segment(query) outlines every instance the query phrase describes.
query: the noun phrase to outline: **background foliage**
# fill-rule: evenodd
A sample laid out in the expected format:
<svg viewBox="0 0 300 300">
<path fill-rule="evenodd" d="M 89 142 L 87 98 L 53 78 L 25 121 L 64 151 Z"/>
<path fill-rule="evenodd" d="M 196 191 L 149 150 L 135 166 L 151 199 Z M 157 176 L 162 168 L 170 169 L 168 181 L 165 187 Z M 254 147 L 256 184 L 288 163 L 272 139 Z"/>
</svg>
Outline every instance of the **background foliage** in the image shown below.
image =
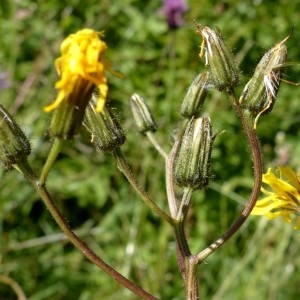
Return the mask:
<svg viewBox="0 0 300 300">
<path fill-rule="evenodd" d="M 260 1 L 256 0 L 200 1 L 190 0 L 185 25 L 175 31 L 170 31 L 162 14 L 162 1 L 114 0 L 60 1 L 2 0 L 0 6 L 0 68 L 11 87 L 1 90 L 1 104 L 14 114 L 31 140 L 33 150 L 30 160 L 38 172 L 44 162 L 51 143 L 46 131 L 50 116 L 41 110 L 55 97 L 54 83 L 57 77 L 52 63 L 59 54 L 59 45 L 66 36 L 84 27 L 105 31 L 108 47 L 107 56 L 126 77 L 122 80 L 109 75 L 110 91 L 110 104 L 118 109 L 119 116 L 127 133 L 127 142 L 122 149 L 141 182 L 159 205 L 167 209 L 164 184 L 164 162 L 144 138 L 135 131 L 128 102 L 131 93 L 137 92 L 145 96 L 157 119 L 159 127 L 157 138 L 164 143 L 167 149 L 171 148 L 170 133 L 180 121 L 179 112 L 180 103 L 192 79 L 205 68 L 198 56 L 201 39 L 195 33 L 193 19 L 204 25 L 219 27 L 240 63 L 243 87 L 263 53 L 294 30 L 288 42 L 289 60 L 299 63 L 300 53 L 299 43 L 300 37 L 299 0 Z M 64 215 L 87 243 L 112 266 L 161 299 L 184 299 L 183 284 L 177 267 L 173 234 L 168 224 L 164 224 L 142 204 L 118 170 L 110 155 L 98 154 L 90 145 L 85 132 L 64 149 L 48 179 L 48 187 Z M 85 260 L 64 238 L 34 191 L 18 173 L 0 171 L 0 275 L 6 275 L 17 281 L 30 300 L 55 299 L 136 299 L 133 295 Z M 279 219 L 271 222 L 259 217 L 251 217 L 241 231 L 199 268 L 201 299 L 295 299 L 299 297 L 300 264 L 299 251 L 299 232 L 294 232 L 290 226 Z M 212 92 L 204 108 L 211 116 L 215 130 L 226 130 L 216 141 L 213 151 L 213 167 L 214 181 L 208 189 L 195 195 L 187 226 L 192 249 L 196 251 L 206 246 L 222 233 L 239 214 L 252 186 L 252 166 L 239 125 L 224 94 Z M 258 126 L 265 163 L 264 168 L 287 163 L 294 169 L 299 169 L 300 138 L 300 123 L 299 88 L 283 83 L 272 115 L 261 118 Z M 299 65 L 286 68 L 286 80 L 299 81 Z M 0 299 L 16 299 L 11 289 L 0 282 Z"/>
</svg>

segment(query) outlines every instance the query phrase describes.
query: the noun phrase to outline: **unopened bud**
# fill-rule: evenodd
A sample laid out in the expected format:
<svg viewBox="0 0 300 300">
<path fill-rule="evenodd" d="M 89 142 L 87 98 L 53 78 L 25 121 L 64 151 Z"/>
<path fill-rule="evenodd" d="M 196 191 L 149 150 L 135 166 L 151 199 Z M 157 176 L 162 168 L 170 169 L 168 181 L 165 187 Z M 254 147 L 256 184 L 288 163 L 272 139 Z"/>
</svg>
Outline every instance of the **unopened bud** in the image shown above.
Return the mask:
<svg viewBox="0 0 300 300">
<path fill-rule="evenodd" d="M 200 34 L 202 36 L 203 40 L 201 47 L 201 51 L 199 55 L 202 58 L 205 52 L 205 64 L 210 67 L 210 70 L 213 83 L 217 90 L 221 91 L 226 90 L 230 90 L 234 87 L 238 85 L 239 81 L 239 70 L 229 49 L 221 35 L 219 31 L 212 30 L 211 28 L 196 24 L 197 29 L 196 33 Z"/>
<path fill-rule="evenodd" d="M 131 96 L 130 103 L 131 108 L 134 118 L 136 124 L 138 128 L 138 129 L 141 133 L 145 133 L 149 131 L 154 132 L 157 130 L 157 126 L 154 118 L 144 98 L 138 94 L 136 93 Z"/>
<path fill-rule="evenodd" d="M 31 147 L 29 142 L 26 136 L 10 114 L 0 105 L 0 162 L 5 168 L 10 169 L 13 164 L 17 164 L 18 162 L 23 160 L 29 155 L 31 151 Z"/>
<path fill-rule="evenodd" d="M 91 141 L 97 149 L 105 152 L 114 150 L 116 148 L 124 144 L 126 137 L 124 132 L 116 118 L 113 113 L 113 111 L 105 106 L 101 112 L 95 112 L 95 102 L 91 101 L 87 107 L 85 116 L 84 123 L 86 127 L 91 134 Z"/>
<path fill-rule="evenodd" d="M 214 137 L 212 133 L 210 117 L 204 117 L 202 118 L 194 118 L 189 121 L 181 140 L 177 156 L 176 155 L 175 163 L 174 176 L 176 184 L 183 187 L 190 187 L 196 189 L 200 189 L 204 188 L 209 184 L 211 165 L 211 154 Z"/>
<path fill-rule="evenodd" d="M 274 105 L 280 84 L 287 55 L 287 49 L 285 43 L 289 36 L 272 48 L 264 55 L 258 64 L 251 79 L 248 82 L 245 87 L 239 100 L 240 104 L 246 109 L 250 111 L 253 117 L 255 117 L 255 126 L 259 117 L 270 112 Z"/>
<path fill-rule="evenodd" d="M 186 118 L 190 118 L 194 116 L 199 116 L 201 110 L 204 103 L 205 98 L 206 98 L 210 82 L 209 83 L 210 76 L 208 72 L 204 72 L 196 76 L 189 88 L 182 103 L 181 108 L 181 115 Z"/>
</svg>

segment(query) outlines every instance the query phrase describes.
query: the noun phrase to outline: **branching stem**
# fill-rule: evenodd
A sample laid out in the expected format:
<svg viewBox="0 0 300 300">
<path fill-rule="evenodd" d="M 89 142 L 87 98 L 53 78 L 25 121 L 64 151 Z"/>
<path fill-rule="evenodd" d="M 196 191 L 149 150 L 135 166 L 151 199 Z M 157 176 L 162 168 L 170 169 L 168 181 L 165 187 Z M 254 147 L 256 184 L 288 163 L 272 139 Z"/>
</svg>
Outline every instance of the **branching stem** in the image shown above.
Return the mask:
<svg viewBox="0 0 300 300">
<path fill-rule="evenodd" d="M 254 183 L 251 195 L 250 196 L 246 205 L 238 219 L 232 224 L 225 234 L 224 234 L 209 246 L 198 254 L 197 257 L 198 263 L 200 263 L 211 254 L 219 248 L 228 240 L 234 235 L 247 219 L 256 203 L 258 197 L 261 189 L 262 179 L 262 157 L 261 153 L 259 140 L 256 131 L 252 125 L 252 121 L 248 118 L 243 110 L 239 104 L 235 96 L 233 91 L 229 93 L 232 101 L 232 104 L 239 118 L 241 123 L 249 145 L 253 162 L 254 170 Z"/>
</svg>

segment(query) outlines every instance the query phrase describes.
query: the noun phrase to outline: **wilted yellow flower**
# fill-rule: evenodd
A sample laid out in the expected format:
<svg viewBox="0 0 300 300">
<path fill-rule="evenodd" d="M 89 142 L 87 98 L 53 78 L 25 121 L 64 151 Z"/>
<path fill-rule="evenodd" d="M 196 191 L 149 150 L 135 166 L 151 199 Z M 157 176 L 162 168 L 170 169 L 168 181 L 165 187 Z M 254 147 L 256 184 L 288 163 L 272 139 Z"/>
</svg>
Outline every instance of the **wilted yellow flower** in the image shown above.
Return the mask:
<svg viewBox="0 0 300 300">
<path fill-rule="evenodd" d="M 85 109 L 89 100 L 94 87 L 98 87 L 99 93 L 96 109 L 98 112 L 102 111 L 108 92 L 107 80 L 104 72 L 106 68 L 110 69 L 110 66 L 102 57 L 107 47 L 106 43 L 100 39 L 103 37 L 103 32 L 95 32 L 94 30 L 86 28 L 68 36 L 61 44 L 61 57 L 57 58 L 55 62 L 56 69 L 60 78 L 56 83 L 55 87 L 59 90 L 57 97 L 53 103 L 45 107 L 45 111 L 48 112 L 56 108 L 61 102 L 66 101 L 78 107 L 82 107 Z"/>
<path fill-rule="evenodd" d="M 232 88 L 238 85 L 239 81 L 239 71 L 236 63 L 225 41 L 222 37 L 219 29 L 214 30 L 206 26 L 204 26 L 195 22 L 197 29 L 196 33 L 202 36 L 203 41 L 201 46 L 201 50 L 199 56 L 201 57 L 205 56 L 205 65 L 210 67 L 211 78 L 214 85 L 216 89 L 220 91 L 227 90 L 231 91 Z"/>
<path fill-rule="evenodd" d="M 270 167 L 267 173 L 263 175 L 263 182 L 269 185 L 273 191 L 269 191 L 262 188 L 262 192 L 269 196 L 257 202 L 251 214 L 254 215 L 264 215 L 270 220 L 280 216 L 284 219 L 285 222 L 290 223 L 292 222 L 292 214 L 296 215 L 296 220 L 295 224 L 294 229 L 300 228 L 300 182 L 299 178 L 292 169 L 286 166 L 287 167 L 278 167 L 278 171 L 279 175 L 278 178 L 272 171 Z M 284 177 L 286 180 L 281 179 Z"/>
<path fill-rule="evenodd" d="M 287 48 L 285 44 L 289 37 L 286 38 L 266 52 L 256 67 L 254 74 L 245 87 L 239 100 L 239 101 L 246 109 L 250 111 L 253 117 L 255 117 L 254 124 L 255 129 L 260 116 L 271 112 L 273 108 L 282 78 L 285 65 L 286 67 L 287 52 Z"/>
</svg>

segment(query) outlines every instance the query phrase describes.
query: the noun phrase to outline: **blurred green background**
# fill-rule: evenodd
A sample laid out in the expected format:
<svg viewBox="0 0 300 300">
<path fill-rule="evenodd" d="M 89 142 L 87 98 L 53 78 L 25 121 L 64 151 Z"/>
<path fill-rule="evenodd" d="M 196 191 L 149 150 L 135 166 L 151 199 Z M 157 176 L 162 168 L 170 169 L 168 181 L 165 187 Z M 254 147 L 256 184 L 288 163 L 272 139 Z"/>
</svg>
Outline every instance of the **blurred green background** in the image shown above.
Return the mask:
<svg viewBox="0 0 300 300">
<path fill-rule="evenodd" d="M 176 30 L 170 30 L 162 11 L 163 1 L 113 0 L 73 0 L 69 1 L 49 0 L 30 1 L 2 0 L 0 4 L 0 72 L 1 80 L 0 103 L 14 115 L 30 139 L 33 151 L 29 159 L 38 173 L 46 158 L 51 144 L 47 131 L 50 115 L 43 112 L 43 107 L 56 97 L 54 86 L 57 77 L 53 62 L 59 54 L 60 43 L 69 34 L 86 27 L 105 31 L 105 40 L 109 47 L 106 54 L 116 69 L 126 75 L 123 80 L 108 74 L 110 105 L 117 108 L 119 117 L 127 134 L 127 142 L 122 148 L 138 179 L 158 205 L 167 210 L 164 181 L 164 162 L 147 140 L 135 130 L 129 106 L 130 95 L 135 92 L 142 94 L 148 101 L 158 123 L 157 139 L 162 142 L 167 150 L 171 149 L 170 133 L 180 120 L 179 111 L 181 101 L 192 79 L 205 68 L 203 60 L 198 57 L 201 38 L 195 34 L 194 19 L 203 25 L 219 27 L 240 63 L 242 81 L 240 91 L 263 54 L 271 47 L 294 31 L 287 43 L 289 60 L 296 64 L 285 69 L 285 79 L 299 83 L 300 35 L 299 0 L 187 1 L 189 9 L 185 15 L 185 24 Z M 110 155 L 98 153 L 91 147 L 87 134 L 83 132 L 63 150 L 49 177 L 47 185 L 61 211 L 85 242 L 109 264 L 160 299 L 184 299 L 185 291 L 177 266 L 173 233 L 169 225 L 162 222 L 141 202 L 119 171 Z M 55 299 L 138 299 L 133 295 L 89 262 L 66 241 L 34 190 L 17 172 L 0 170 L 0 275 L 16 280 L 30 300 Z M 224 246 L 199 267 L 200 299 L 296 299 L 300 297 L 300 258 L 299 233 L 280 219 L 269 222 L 263 217 L 250 217 L 240 231 Z M 216 140 L 213 151 L 213 182 L 209 188 L 194 195 L 193 206 L 188 218 L 187 230 L 192 251 L 199 251 L 219 237 L 238 216 L 251 191 L 252 181 L 252 162 L 238 122 L 225 96 L 212 90 L 205 105 L 205 112 L 210 113 L 215 131 L 226 130 Z M 259 120 L 258 132 L 261 139 L 265 170 L 280 164 L 288 164 L 295 170 L 300 169 L 300 122 L 299 87 L 282 83 L 275 107 L 271 114 Z M 17 299 L 9 286 L 0 281 L 0 299 Z"/>
</svg>

